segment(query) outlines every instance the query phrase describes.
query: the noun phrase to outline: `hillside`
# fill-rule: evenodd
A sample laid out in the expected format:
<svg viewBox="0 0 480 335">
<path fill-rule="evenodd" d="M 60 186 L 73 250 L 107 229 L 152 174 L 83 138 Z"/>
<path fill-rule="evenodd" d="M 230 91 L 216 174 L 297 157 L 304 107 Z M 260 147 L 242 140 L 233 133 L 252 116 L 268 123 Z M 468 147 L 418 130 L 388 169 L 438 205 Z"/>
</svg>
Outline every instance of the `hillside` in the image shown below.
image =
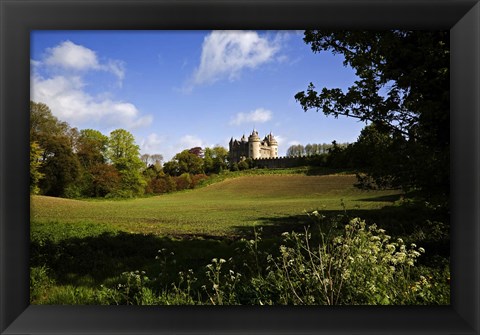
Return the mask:
<svg viewBox="0 0 480 335">
<path fill-rule="evenodd" d="M 178 234 L 226 235 L 235 234 L 239 229 L 257 224 L 265 224 L 285 218 L 286 221 L 307 211 L 312 211 L 317 209 L 332 210 L 342 210 L 342 199 L 348 208 L 371 209 L 380 208 L 388 204 L 383 197 L 394 194 L 394 191 L 362 191 L 354 188 L 355 177 L 351 175 L 334 175 L 316 176 L 294 175 L 263 175 L 259 176 L 245 176 L 226 180 L 203 188 L 148 198 L 142 198 L 130 200 L 112 200 L 90 201 L 75 200 L 37 196 L 32 197 L 32 221 L 36 223 L 49 223 L 53 222 L 98 224 L 130 232 L 153 233 L 161 235 Z"/>
</svg>

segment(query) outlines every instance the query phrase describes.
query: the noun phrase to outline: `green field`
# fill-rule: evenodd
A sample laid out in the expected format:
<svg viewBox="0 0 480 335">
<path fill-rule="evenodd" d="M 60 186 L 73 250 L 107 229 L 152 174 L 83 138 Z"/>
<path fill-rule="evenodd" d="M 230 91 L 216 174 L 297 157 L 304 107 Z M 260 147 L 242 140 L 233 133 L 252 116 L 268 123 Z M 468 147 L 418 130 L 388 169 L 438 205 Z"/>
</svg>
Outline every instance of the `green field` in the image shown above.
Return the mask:
<svg viewBox="0 0 480 335">
<path fill-rule="evenodd" d="M 264 176 L 247 176 L 231 179 L 202 188 L 154 197 L 120 201 L 118 200 L 86 201 L 36 196 L 32 196 L 31 219 L 36 224 L 59 222 L 72 224 L 85 223 L 99 224 L 134 233 L 152 233 L 158 235 L 176 235 L 236 236 L 252 225 L 267 225 L 284 219 L 288 223 L 292 217 L 297 217 L 306 211 L 321 209 L 328 210 L 342 210 L 342 200 L 348 209 L 378 209 L 390 204 L 390 200 L 395 200 L 396 191 L 362 191 L 354 188 L 355 177 L 351 175 L 306 176 L 302 175 L 268 175 Z"/>
<path fill-rule="evenodd" d="M 400 192 L 391 190 L 377 191 L 360 190 L 354 187 L 356 176 L 345 174 L 319 175 L 310 176 L 302 174 L 246 175 L 221 181 L 201 188 L 158 196 L 126 200 L 76 200 L 38 196 L 31 197 L 31 264 L 33 276 L 31 287 L 31 301 L 35 304 L 77 304 L 126 303 L 105 298 L 105 288 L 115 288 L 118 283 L 124 281 L 125 272 L 144 271 L 149 278 L 158 278 L 151 284 L 162 291 L 178 281 L 178 272 L 191 270 L 200 281 L 205 279 L 205 266 L 214 258 L 235 259 L 244 257 L 240 252 L 245 243 L 240 238 L 252 239 L 254 231 L 262 233 L 262 250 L 272 253 L 278 252 L 282 232 L 300 231 L 314 223 L 307 213 L 316 210 L 331 218 L 341 215 L 351 217 L 358 216 L 387 229 L 393 236 L 400 236 L 410 242 L 429 243 L 428 227 L 418 230 L 428 213 L 403 207 Z M 187 303 L 183 299 L 170 297 L 163 303 Z M 440 247 L 449 241 L 441 238 Z M 164 249 L 159 258 L 158 251 Z M 432 244 L 438 247 L 438 240 Z"/>
</svg>

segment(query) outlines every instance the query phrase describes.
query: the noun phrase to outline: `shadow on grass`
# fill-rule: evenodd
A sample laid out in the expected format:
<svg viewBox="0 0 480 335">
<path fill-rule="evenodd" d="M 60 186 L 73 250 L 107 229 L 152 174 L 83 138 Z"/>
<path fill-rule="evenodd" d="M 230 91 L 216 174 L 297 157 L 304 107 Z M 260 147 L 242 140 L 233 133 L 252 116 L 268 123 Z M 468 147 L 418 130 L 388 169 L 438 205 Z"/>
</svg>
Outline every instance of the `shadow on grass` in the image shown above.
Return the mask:
<svg viewBox="0 0 480 335">
<path fill-rule="evenodd" d="M 209 238 L 188 236 L 184 238 L 162 237 L 152 235 L 107 232 L 97 236 L 78 238 L 69 238 L 56 242 L 48 240 L 40 242 L 31 240 L 31 266 L 46 266 L 54 274 L 54 278 L 58 284 L 71 285 L 96 286 L 108 279 L 120 276 L 123 272 L 139 270 L 146 271 L 149 276 L 156 277 L 162 272 L 166 282 L 173 282 L 179 271 L 185 271 L 190 268 L 197 269 L 204 266 L 210 262 L 212 258 L 228 258 L 233 256 L 235 241 L 227 239 Z M 158 252 L 164 248 L 162 254 Z"/>
<path fill-rule="evenodd" d="M 360 199 L 355 200 L 355 201 L 364 202 L 389 202 L 391 203 L 400 200 L 402 196 L 402 194 L 394 194 L 390 195 L 387 195 L 370 198 Z"/>
<path fill-rule="evenodd" d="M 307 227 L 315 240 L 320 241 L 314 236 L 320 232 L 331 236 L 335 236 L 343 233 L 344 227 L 350 220 L 357 217 L 366 221 L 367 225 L 375 224 L 380 228 L 385 229 L 388 235 L 393 236 L 393 241 L 401 237 L 407 245 L 414 243 L 428 251 L 422 261 L 432 264 L 437 256 L 448 258 L 450 254 L 450 242 L 448 216 L 443 210 L 437 212 L 417 206 L 395 206 L 391 205 L 380 209 L 322 210 L 317 211 L 325 218 L 320 220 L 307 214 L 294 215 L 279 217 L 261 217 L 257 219 L 256 231 L 261 231 L 263 236 L 280 241 L 282 232 L 304 232 Z M 248 238 L 252 238 L 254 230 L 250 227 L 240 226 L 235 228 L 239 235 Z"/>
<path fill-rule="evenodd" d="M 114 280 L 124 272 L 137 270 L 145 271 L 150 278 L 156 278 L 163 272 L 163 283 L 173 283 L 178 277 L 178 271 L 185 271 L 191 269 L 197 273 L 205 273 L 205 267 L 214 258 L 233 259 L 242 265 L 244 254 L 239 251 L 245 245 L 240 241 L 241 237 L 248 239 L 254 238 L 254 227 L 235 226 L 233 236 L 224 238 L 193 235 L 170 237 L 161 237 L 150 234 L 146 235 L 121 232 L 107 232 L 99 235 L 80 238 L 67 238 L 56 242 L 51 240 L 31 241 L 31 266 L 45 265 L 53 272 L 54 278 L 58 284 L 81 286 L 96 286 L 110 279 Z M 447 258 L 449 254 L 449 236 L 435 224 L 429 226 L 426 221 L 442 220 L 446 218 L 440 213 L 433 213 L 424 209 L 399 206 L 387 206 L 376 210 L 354 210 L 320 211 L 326 218 L 320 222 L 313 219 L 305 213 L 279 217 L 259 217 L 255 229 L 262 237 L 262 250 L 273 253 L 282 242 L 281 233 L 294 231 L 303 232 L 306 227 L 310 227 L 312 232 L 318 227 L 324 230 L 332 222 L 336 222 L 335 233 L 341 233 L 344 224 L 354 217 L 359 217 L 371 224 L 375 223 L 386 230 L 389 235 L 403 238 L 408 243 L 416 243 L 427 250 L 427 255 L 439 255 Z M 159 255 L 161 249 L 167 250 Z"/>
</svg>

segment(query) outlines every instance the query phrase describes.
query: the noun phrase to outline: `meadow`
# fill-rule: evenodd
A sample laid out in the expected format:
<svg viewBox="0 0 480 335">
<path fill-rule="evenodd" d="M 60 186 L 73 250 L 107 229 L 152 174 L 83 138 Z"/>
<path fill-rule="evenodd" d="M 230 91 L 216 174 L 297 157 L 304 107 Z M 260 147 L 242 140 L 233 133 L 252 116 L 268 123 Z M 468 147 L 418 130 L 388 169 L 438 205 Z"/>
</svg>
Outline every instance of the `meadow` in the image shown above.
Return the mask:
<svg viewBox="0 0 480 335">
<path fill-rule="evenodd" d="M 396 237 L 402 237 L 405 243 L 420 243 L 428 251 L 422 266 L 430 267 L 429 274 L 434 274 L 442 285 L 434 285 L 435 290 L 444 292 L 425 302 L 444 303 L 448 300 L 448 289 L 445 285 L 445 263 L 448 257 L 448 232 L 441 222 L 435 220 L 435 216 L 443 216 L 430 208 L 407 205 L 398 190 L 365 191 L 355 188 L 356 176 L 348 174 L 309 175 L 302 173 L 284 171 L 278 174 L 240 174 L 200 188 L 151 197 L 123 200 L 77 200 L 40 196 L 31 196 L 31 303 L 36 304 L 192 304 L 261 303 L 258 297 L 252 298 L 256 289 L 239 289 L 241 282 L 252 275 L 243 275 L 248 271 L 259 274 L 272 263 L 272 257 L 280 254 L 286 232 L 305 233 L 305 227 L 315 227 L 325 223 L 339 231 L 354 217 L 360 217 L 370 224 L 374 223 Z M 272 296 L 262 300 L 276 304 Z M 296 303 L 282 297 L 281 303 Z M 225 290 L 219 290 L 221 279 Z"/>
</svg>

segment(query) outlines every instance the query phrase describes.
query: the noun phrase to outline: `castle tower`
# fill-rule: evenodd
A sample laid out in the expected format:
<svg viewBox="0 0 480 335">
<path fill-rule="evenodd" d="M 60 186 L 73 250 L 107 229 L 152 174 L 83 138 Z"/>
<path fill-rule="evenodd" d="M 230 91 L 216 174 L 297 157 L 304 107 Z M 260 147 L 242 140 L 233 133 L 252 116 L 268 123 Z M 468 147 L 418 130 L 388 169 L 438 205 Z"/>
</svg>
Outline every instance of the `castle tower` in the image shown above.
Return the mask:
<svg viewBox="0 0 480 335">
<path fill-rule="evenodd" d="M 260 153 L 260 139 L 258 135 L 258 132 L 254 129 L 251 134 L 248 138 L 249 150 L 249 154 L 248 156 L 253 159 L 255 159 L 260 158 L 261 154 Z"/>
<path fill-rule="evenodd" d="M 271 148 L 271 157 L 274 158 L 278 157 L 278 143 L 274 136 L 273 136 L 271 132 L 270 133 L 268 137 L 268 141 Z"/>
</svg>

